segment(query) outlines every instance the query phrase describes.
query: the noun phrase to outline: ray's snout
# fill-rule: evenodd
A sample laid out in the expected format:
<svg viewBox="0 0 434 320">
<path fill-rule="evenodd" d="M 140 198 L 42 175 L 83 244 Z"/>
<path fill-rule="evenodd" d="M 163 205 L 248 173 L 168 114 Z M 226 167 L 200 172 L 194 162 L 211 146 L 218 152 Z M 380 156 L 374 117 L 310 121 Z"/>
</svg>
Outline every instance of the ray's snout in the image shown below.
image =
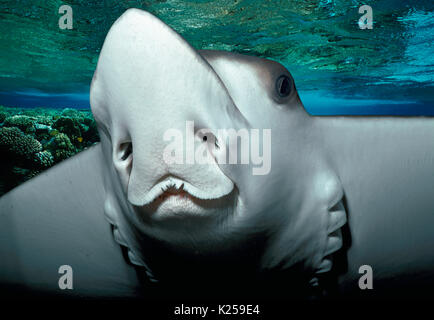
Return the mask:
<svg viewBox="0 0 434 320">
<path fill-rule="evenodd" d="M 206 164 L 188 163 L 188 146 L 192 144 L 195 151 L 198 145 L 210 143 L 198 135 L 198 129 L 207 128 L 211 131 L 228 123 L 238 111 L 221 80 L 205 60 L 180 36 L 157 18 L 145 12 L 133 9 L 126 12 L 111 28 L 103 46 L 91 90 L 91 104 L 96 120 L 108 129 L 112 146 L 113 162 L 130 203 L 136 206 L 143 206 L 150 203 L 169 187 L 182 187 L 187 193 L 200 199 L 213 199 L 225 196 L 233 190 L 234 186 L 231 180 L 223 174 L 216 162 L 210 161 Z M 177 161 L 168 162 L 165 156 L 168 148 L 173 148 Z M 186 125 L 194 122 L 194 126 Z"/>
</svg>

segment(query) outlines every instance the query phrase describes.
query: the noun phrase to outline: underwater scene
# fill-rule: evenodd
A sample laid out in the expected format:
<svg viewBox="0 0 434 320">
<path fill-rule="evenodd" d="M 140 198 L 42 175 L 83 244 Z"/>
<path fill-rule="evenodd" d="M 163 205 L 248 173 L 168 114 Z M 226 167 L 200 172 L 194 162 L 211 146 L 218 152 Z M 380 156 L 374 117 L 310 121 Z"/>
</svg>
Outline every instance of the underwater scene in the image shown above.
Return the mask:
<svg viewBox="0 0 434 320">
<path fill-rule="evenodd" d="M 17 1 L 5 0 L 0 2 L 0 151 L 0 195 L 58 163 L 98 142 L 99 138 L 89 104 L 89 88 L 105 36 L 113 23 L 127 8 L 139 8 L 151 12 L 179 33 L 196 49 L 224 50 L 271 59 L 280 62 L 292 73 L 303 104 L 310 114 L 321 116 L 333 115 L 434 116 L 434 2 L 430 0 L 407 1 L 391 0 L 363 1 L 349 0 L 289 0 L 285 1 L 245 0 L 191 1 L 161 0 L 157 1 L 117 0 L 92 1 L 28 0 Z M 62 5 L 70 5 L 72 17 L 70 28 L 61 27 L 65 11 L 59 10 Z M 371 9 L 371 15 L 367 10 L 358 10 L 367 4 Z"/>
</svg>

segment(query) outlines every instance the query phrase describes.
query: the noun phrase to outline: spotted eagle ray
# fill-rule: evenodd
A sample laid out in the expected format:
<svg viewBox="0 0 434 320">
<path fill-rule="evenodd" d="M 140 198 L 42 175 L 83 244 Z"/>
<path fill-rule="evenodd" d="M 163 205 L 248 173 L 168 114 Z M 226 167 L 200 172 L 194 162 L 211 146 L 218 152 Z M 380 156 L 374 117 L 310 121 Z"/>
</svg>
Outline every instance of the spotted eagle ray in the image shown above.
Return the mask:
<svg viewBox="0 0 434 320">
<path fill-rule="evenodd" d="M 359 291 L 360 266 L 372 267 L 374 285 L 396 289 L 405 284 L 433 284 L 434 278 L 434 119 L 421 117 L 361 117 L 339 116 L 317 117 L 308 114 L 302 104 L 289 71 L 278 62 L 228 52 L 194 49 L 177 33 L 150 13 L 131 8 L 114 23 L 105 40 L 91 85 L 90 101 L 101 139 L 100 143 L 44 172 L 0 198 L 0 282 L 3 288 L 26 288 L 34 292 L 97 297 L 135 297 L 144 289 L 140 274 L 153 283 L 187 278 L 187 283 L 240 277 L 279 271 L 289 271 L 313 286 L 320 286 L 321 277 L 334 274 L 339 293 Z M 209 153 L 212 160 L 209 164 L 169 164 L 161 158 L 167 143 L 162 138 L 168 129 L 184 130 L 186 121 L 194 121 L 194 146 L 206 145 L 215 140 L 197 136 L 198 128 L 209 128 L 209 137 L 220 128 L 271 130 L 271 161 L 269 174 L 252 175 L 253 164 L 220 164 L 217 158 L 230 147 L 223 141 Z M 61 291 L 58 286 L 60 265 L 70 265 L 73 269 L 74 289 Z"/>
</svg>

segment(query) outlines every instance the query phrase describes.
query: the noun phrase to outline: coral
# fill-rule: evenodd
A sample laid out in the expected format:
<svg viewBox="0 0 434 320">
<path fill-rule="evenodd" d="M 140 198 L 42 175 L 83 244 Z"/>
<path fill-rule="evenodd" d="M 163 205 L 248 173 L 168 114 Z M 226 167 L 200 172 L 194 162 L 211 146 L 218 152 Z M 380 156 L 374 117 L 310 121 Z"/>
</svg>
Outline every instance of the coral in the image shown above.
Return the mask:
<svg viewBox="0 0 434 320">
<path fill-rule="evenodd" d="M 9 118 L 9 113 L 8 113 L 4 111 L 0 110 L 0 123 L 2 123 L 8 116 Z"/>
<path fill-rule="evenodd" d="M 34 122 L 30 117 L 23 115 L 13 115 L 15 116 L 7 117 L 4 121 L 3 126 L 6 127 L 16 127 L 18 128 L 25 133 L 29 134 L 30 133 L 34 133 L 35 130 L 34 126 Z"/>
<path fill-rule="evenodd" d="M 34 169 L 30 169 L 19 167 L 13 167 L 10 173 L 9 181 L 10 187 L 14 187 L 20 184 L 21 183 L 26 181 L 34 177 L 39 174 L 42 170 Z"/>
<path fill-rule="evenodd" d="M 0 153 L 2 156 L 0 159 L 0 195 L 8 191 L 26 180 L 26 176 L 30 171 L 27 167 L 31 166 L 34 161 L 34 156 L 41 151 L 41 144 L 35 139 L 32 136 L 24 134 L 21 130 L 16 127 L 4 127 L 0 129 Z"/>
<path fill-rule="evenodd" d="M 70 117 L 74 117 L 75 118 L 79 117 L 79 112 L 75 109 L 69 108 L 65 108 L 61 113 L 62 116 Z"/>
<path fill-rule="evenodd" d="M 70 140 L 66 134 L 60 133 L 56 135 L 54 139 L 57 147 L 61 149 L 70 150 L 74 149 L 71 143 Z"/>
<path fill-rule="evenodd" d="M 36 131 L 44 131 L 48 133 L 48 132 L 52 130 L 51 126 L 39 123 L 36 123 L 35 126 Z"/>
<path fill-rule="evenodd" d="M 36 168 L 41 169 L 45 169 L 51 167 L 54 163 L 54 159 L 52 155 L 49 151 L 45 150 L 35 154 L 33 158 L 33 166 Z"/>
<path fill-rule="evenodd" d="M 51 109 L 45 108 L 27 109 L 15 107 L 6 107 L 0 106 L 0 155 L 0 195 L 8 191 L 23 182 L 35 176 L 55 164 L 69 157 L 99 141 L 99 137 L 96 125 L 90 110 L 80 110 L 68 108 L 64 109 Z"/>
<path fill-rule="evenodd" d="M 37 117 L 41 112 L 42 111 L 38 108 L 36 109 L 27 109 L 20 112 L 20 115 L 24 115 L 30 117 Z"/>
<path fill-rule="evenodd" d="M 84 124 L 83 125 L 84 129 L 83 136 L 84 140 L 92 144 L 99 141 L 99 136 L 96 124 L 96 122 L 92 119 L 89 123 L 88 121 L 88 125 Z"/>
<path fill-rule="evenodd" d="M 53 122 L 52 118 L 49 116 L 43 115 L 40 115 L 36 116 L 36 122 L 43 125 L 51 126 L 51 125 Z"/>
<path fill-rule="evenodd" d="M 63 117 L 63 116 L 59 118 L 54 122 L 52 127 L 69 136 L 74 144 L 77 144 L 78 140 L 77 139 L 82 136 L 81 130 L 80 128 L 80 124 L 77 119 L 68 117 Z"/>
<path fill-rule="evenodd" d="M 49 140 L 51 138 L 50 133 L 50 132 L 54 130 L 51 127 L 51 126 L 39 123 L 35 123 L 35 136 L 43 145 L 43 141 L 45 140 Z"/>
<path fill-rule="evenodd" d="M 75 153 L 74 151 L 70 151 L 63 149 L 57 149 L 59 150 L 55 150 L 54 154 L 54 158 L 56 162 L 59 162 L 68 158 L 74 155 Z"/>
<path fill-rule="evenodd" d="M 41 173 L 41 170 L 30 170 L 23 178 L 24 181 L 26 181 L 36 176 L 40 173 Z"/>
<path fill-rule="evenodd" d="M 15 166 L 14 166 L 11 171 L 13 175 L 15 175 L 17 177 L 23 178 L 31 171 L 28 169 L 19 167 Z"/>
<path fill-rule="evenodd" d="M 10 161 L 25 162 L 33 159 L 34 154 L 41 151 L 42 147 L 39 141 L 38 141 L 31 136 L 24 134 L 21 130 L 16 127 L 4 127 L 0 129 L 0 149 L 3 159 L 7 159 Z"/>
<path fill-rule="evenodd" d="M 75 154 L 77 151 L 66 134 L 62 133 L 59 133 L 56 135 L 48 142 L 47 147 L 53 156 L 56 163 L 69 157 Z"/>
</svg>

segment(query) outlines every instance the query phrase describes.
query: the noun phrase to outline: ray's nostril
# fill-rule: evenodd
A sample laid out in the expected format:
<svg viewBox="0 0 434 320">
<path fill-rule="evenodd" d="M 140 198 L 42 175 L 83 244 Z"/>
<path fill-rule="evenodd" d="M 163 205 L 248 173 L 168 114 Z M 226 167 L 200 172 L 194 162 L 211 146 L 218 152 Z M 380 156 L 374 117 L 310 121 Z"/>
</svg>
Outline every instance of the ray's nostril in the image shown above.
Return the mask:
<svg viewBox="0 0 434 320">
<path fill-rule="evenodd" d="M 121 144 L 121 150 L 123 150 L 122 153 L 121 160 L 124 161 L 132 154 L 133 149 L 132 144 L 131 142 L 129 142 Z"/>
<path fill-rule="evenodd" d="M 207 140 L 207 136 L 205 134 L 203 137 L 203 141 L 206 142 Z"/>
</svg>

